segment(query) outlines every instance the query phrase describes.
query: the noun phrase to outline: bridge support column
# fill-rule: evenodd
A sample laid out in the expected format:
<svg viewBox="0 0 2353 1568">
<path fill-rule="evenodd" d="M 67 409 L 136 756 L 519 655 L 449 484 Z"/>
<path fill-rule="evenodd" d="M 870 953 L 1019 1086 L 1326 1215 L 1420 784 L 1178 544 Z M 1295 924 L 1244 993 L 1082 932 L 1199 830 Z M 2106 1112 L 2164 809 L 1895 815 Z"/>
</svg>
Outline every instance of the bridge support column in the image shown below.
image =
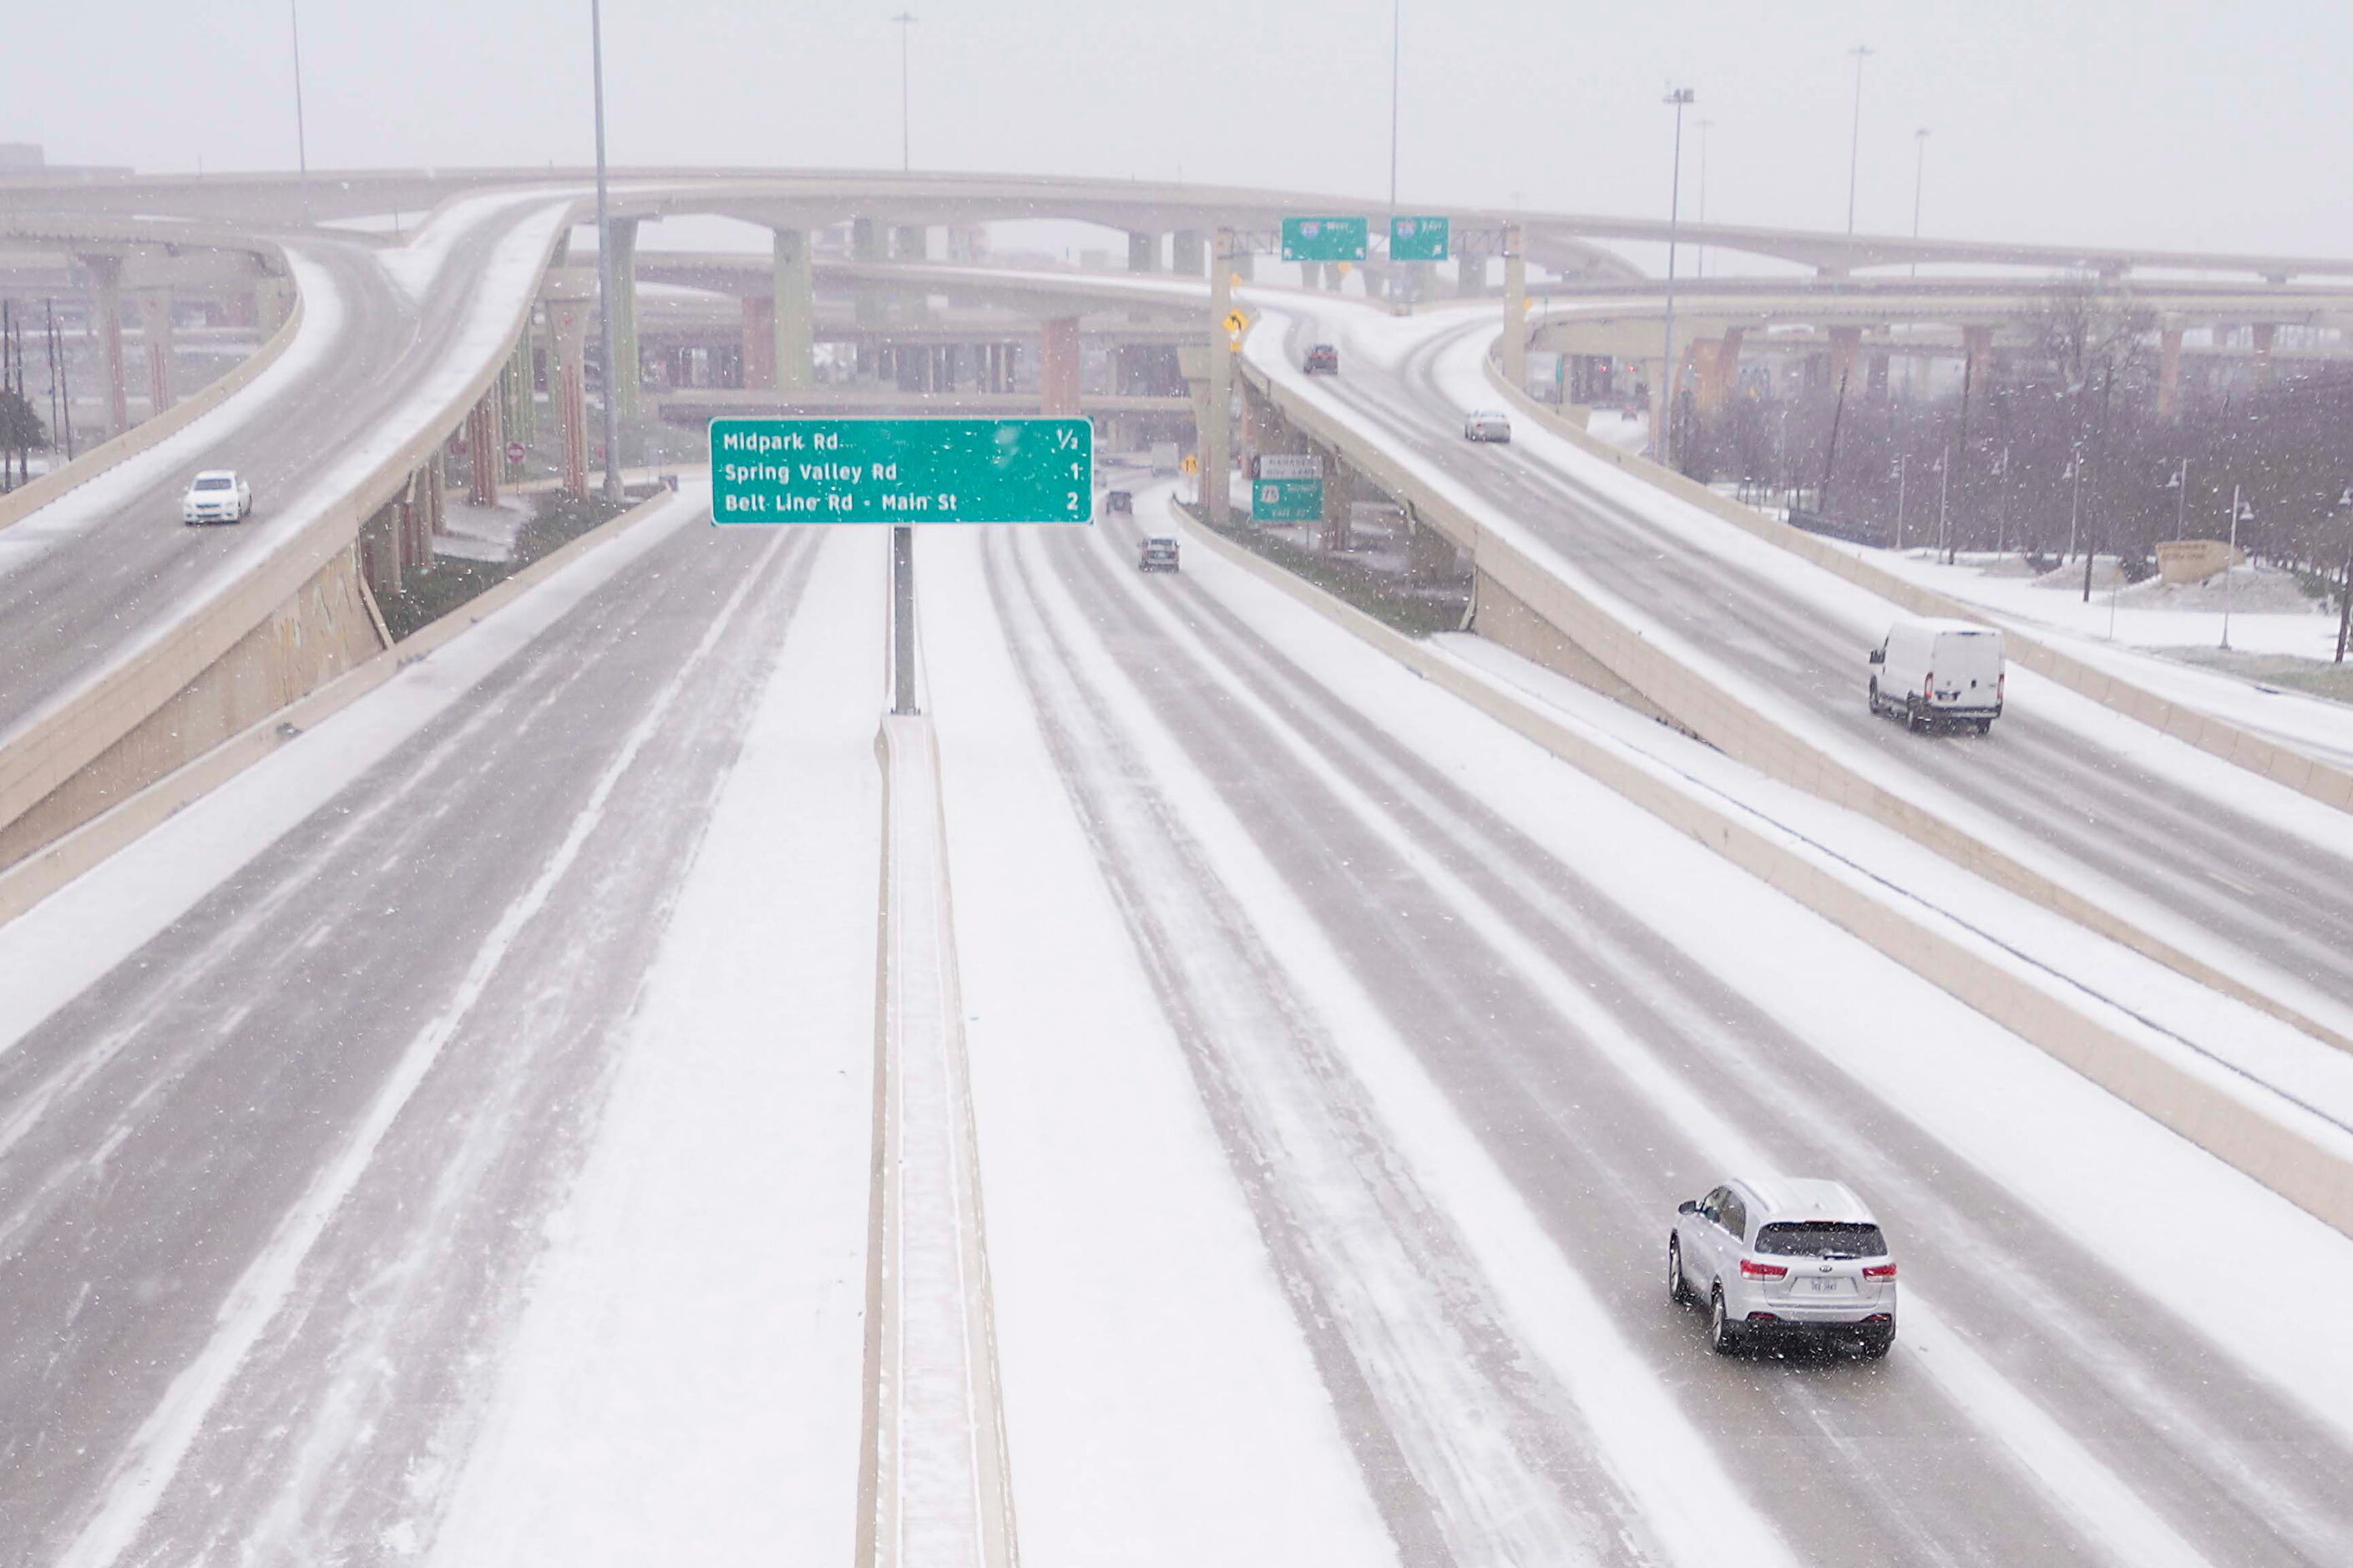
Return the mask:
<svg viewBox="0 0 2353 1568">
<path fill-rule="evenodd" d="M 1075 417 L 1080 411 L 1081 349 L 1080 321 L 1076 317 L 1051 319 L 1041 323 L 1039 332 L 1041 415 L 1051 417 Z"/>
<path fill-rule="evenodd" d="M 479 507 L 496 506 L 499 497 L 499 486 L 504 464 L 501 422 L 501 387 L 492 387 L 468 414 L 466 435 L 470 459 L 470 504 Z"/>
<path fill-rule="evenodd" d="M 533 318 L 527 314 L 509 361 L 501 372 L 501 388 L 504 398 L 502 426 L 512 437 L 529 446 L 536 439 L 536 362 Z"/>
<path fill-rule="evenodd" d="M 1179 230 L 1175 232 L 1172 241 L 1172 270 L 1178 274 L 1193 278 L 1201 278 L 1205 274 L 1208 253 L 1207 237 L 1200 230 Z"/>
<path fill-rule="evenodd" d="M 896 226 L 892 232 L 892 258 L 897 260 L 920 262 L 928 260 L 928 227 L 921 225 Z"/>
<path fill-rule="evenodd" d="M 1408 576 L 1415 580 L 1425 581 L 1455 576 L 1458 565 L 1458 551 L 1453 542 L 1438 530 L 1408 519 Z"/>
<path fill-rule="evenodd" d="M 777 331 L 774 300 L 747 295 L 741 301 L 743 386 L 747 389 L 770 390 L 777 387 Z"/>
<path fill-rule="evenodd" d="M 641 378 L 638 328 L 636 265 L 641 220 L 635 218 L 612 218 L 609 225 L 613 252 L 613 276 L 615 288 L 613 333 L 615 365 L 607 367 L 607 395 L 615 399 L 617 409 L 624 418 L 633 418 L 638 412 Z"/>
<path fill-rule="evenodd" d="M 2253 353 L 2252 372 L 2253 384 L 2259 387 L 2271 385 L 2276 380 L 2276 363 L 2274 354 L 2277 329 L 2274 323 L 2254 323 L 2251 329 Z"/>
<path fill-rule="evenodd" d="M 1162 236 L 1156 232 L 1130 231 L 1127 236 L 1128 271 L 1138 273 L 1155 273 L 1162 270 Z"/>
<path fill-rule="evenodd" d="M 1736 383 L 1737 369 L 1746 330 L 1736 327 L 1727 329 L 1720 340 L 1701 340 L 1694 344 L 1697 354 L 1697 406 L 1700 413 L 1711 416 L 1720 413 L 1729 402 L 1732 388 Z"/>
<path fill-rule="evenodd" d="M 1992 368 L 1992 348 L 1993 328 L 1989 326 L 1965 326 L 1963 331 L 1967 397 L 1970 402 L 1980 401 L 1989 395 Z"/>
<path fill-rule="evenodd" d="M 1460 298 L 1482 297 L 1487 292 L 1486 266 L 1489 252 L 1482 239 L 1466 234 L 1456 249 L 1456 295 Z"/>
<path fill-rule="evenodd" d="M 563 275 L 550 274 L 547 323 L 550 354 L 550 382 L 564 444 L 564 489 L 575 498 L 586 497 L 589 459 L 586 411 L 584 353 L 587 319 L 593 297 L 593 273 L 585 278 L 569 268 Z"/>
<path fill-rule="evenodd" d="M 860 217 L 850 221 L 852 259 L 860 263 L 878 263 L 888 259 L 887 230 L 873 218 Z M 859 286 L 854 293 L 854 320 L 860 328 L 872 328 L 881 325 L 887 317 L 887 298 L 870 287 Z"/>
<path fill-rule="evenodd" d="M 173 345 L 172 299 L 169 289 L 144 289 L 138 295 L 138 307 L 148 374 L 151 417 L 168 410 L 173 401 L 171 393 Z"/>
<path fill-rule="evenodd" d="M 1830 384 L 1834 395 L 1850 382 L 1861 342 L 1862 328 L 1853 326 L 1834 326 L 1829 329 L 1831 350 Z"/>
<path fill-rule="evenodd" d="M 1503 233 L 1505 278 L 1501 371 L 1506 384 L 1515 389 L 1524 389 L 1526 382 L 1526 315 L 1525 263 L 1520 226 L 1509 225 Z"/>
<path fill-rule="evenodd" d="M 813 284 L 809 237 L 806 230 L 776 229 L 772 237 L 774 299 L 774 358 L 776 384 L 781 387 L 806 388 L 813 382 Z"/>
<path fill-rule="evenodd" d="M 2179 395 L 2181 376 L 2183 329 L 2169 325 L 2160 328 L 2160 360 L 2157 409 L 2158 419 L 2177 423 L 2180 416 Z"/>
<path fill-rule="evenodd" d="M 100 254 L 80 254 L 76 258 L 91 275 L 95 285 L 99 331 L 106 375 L 110 436 L 120 435 L 129 428 L 127 390 L 121 324 L 121 280 L 123 262 L 121 257 Z"/>
<path fill-rule="evenodd" d="M 1885 402 L 1889 395 L 1890 356 L 1884 353 L 1878 353 L 1872 355 L 1869 362 L 1867 395 L 1874 402 Z"/>
</svg>

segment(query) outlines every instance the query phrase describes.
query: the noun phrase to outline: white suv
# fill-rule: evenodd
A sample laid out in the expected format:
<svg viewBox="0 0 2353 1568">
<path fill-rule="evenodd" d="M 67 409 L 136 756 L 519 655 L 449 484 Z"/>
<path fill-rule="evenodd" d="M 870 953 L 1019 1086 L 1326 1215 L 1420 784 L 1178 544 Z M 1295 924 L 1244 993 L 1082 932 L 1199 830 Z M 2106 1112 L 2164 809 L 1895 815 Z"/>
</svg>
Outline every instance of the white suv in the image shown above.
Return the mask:
<svg viewBox="0 0 2353 1568">
<path fill-rule="evenodd" d="M 197 473 L 183 500 L 183 524 L 242 521 L 251 512 L 253 501 L 249 485 L 231 470 L 210 470 Z"/>
<path fill-rule="evenodd" d="M 1671 1294 L 1677 1304 L 1705 1303 L 1711 1348 L 1728 1355 L 1750 1341 L 1806 1337 L 1850 1344 L 1870 1358 L 1885 1356 L 1895 1336 L 1896 1270 L 1879 1225 L 1861 1200 L 1841 1183 L 1820 1179 L 1767 1178 L 1733 1181 L 1680 1206 L 1667 1251 Z"/>
</svg>

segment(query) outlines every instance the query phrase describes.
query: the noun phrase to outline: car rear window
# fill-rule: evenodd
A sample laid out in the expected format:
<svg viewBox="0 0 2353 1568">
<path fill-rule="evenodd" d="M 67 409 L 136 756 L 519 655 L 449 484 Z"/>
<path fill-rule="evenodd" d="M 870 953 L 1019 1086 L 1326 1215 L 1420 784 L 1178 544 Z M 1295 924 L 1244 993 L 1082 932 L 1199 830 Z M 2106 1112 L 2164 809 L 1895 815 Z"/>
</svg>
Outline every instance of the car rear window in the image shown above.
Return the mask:
<svg viewBox="0 0 2353 1568">
<path fill-rule="evenodd" d="M 225 490 L 232 488 L 232 481 L 225 478 L 206 478 L 196 480 L 194 488 L 198 490 Z"/>
<path fill-rule="evenodd" d="M 1772 1223 L 1760 1228 L 1754 1249 L 1762 1254 L 1810 1257 L 1879 1257 L 1887 1254 L 1883 1234 L 1876 1225 L 1831 1222 Z"/>
</svg>

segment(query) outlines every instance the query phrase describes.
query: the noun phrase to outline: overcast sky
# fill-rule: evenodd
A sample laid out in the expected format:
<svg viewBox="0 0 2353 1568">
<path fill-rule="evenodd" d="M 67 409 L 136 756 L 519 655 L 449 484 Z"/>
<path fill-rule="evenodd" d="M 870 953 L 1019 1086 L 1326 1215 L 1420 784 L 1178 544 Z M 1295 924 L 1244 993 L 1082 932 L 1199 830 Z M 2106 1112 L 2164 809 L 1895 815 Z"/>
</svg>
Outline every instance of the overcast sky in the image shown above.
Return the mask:
<svg viewBox="0 0 2353 1568">
<path fill-rule="evenodd" d="M 1906 232 L 1912 221 L 1916 128 L 1927 127 L 1924 231 L 1938 236 L 2353 254 L 2353 207 L 2343 192 L 2353 141 L 2353 6 L 2345 0 L 1404 0 L 1401 193 L 1407 205 L 1511 202 L 1592 212 L 1663 214 L 1671 163 L 1668 85 L 1696 90 L 1686 145 L 1686 212 L 1698 206 L 1700 120 L 1707 120 L 1707 216 L 1725 221 L 1844 227 L 1856 44 L 1865 44 L 1858 227 Z M 917 167 L 1145 177 L 1287 186 L 1385 199 L 1389 168 L 1390 0 L 605 0 L 610 151 L 616 163 L 895 166 L 899 159 L 899 10 L 912 7 L 913 155 Z M 578 163 L 592 153 L 586 0 L 299 0 L 311 166 Z M 12 6 L 10 90 L 0 96 L 0 140 L 41 142 L 54 163 L 127 163 L 144 169 L 291 168 L 296 153 L 286 0 L 101 3 Z"/>
</svg>

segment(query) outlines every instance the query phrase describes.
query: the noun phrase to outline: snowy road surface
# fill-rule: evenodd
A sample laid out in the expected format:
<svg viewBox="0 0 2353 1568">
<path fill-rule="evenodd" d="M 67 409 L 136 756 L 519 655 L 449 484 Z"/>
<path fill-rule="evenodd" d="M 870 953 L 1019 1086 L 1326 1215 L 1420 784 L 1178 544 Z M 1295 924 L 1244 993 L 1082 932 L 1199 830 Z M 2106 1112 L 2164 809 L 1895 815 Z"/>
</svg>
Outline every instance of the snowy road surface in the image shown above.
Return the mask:
<svg viewBox="0 0 2353 1568">
<path fill-rule="evenodd" d="M 1460 409 L 1495 400 L 1478 366 L 1494 328 L 1485 313 L 1400 321 L 1343 306 L 1318 307 L 1294 300 L 1269 300 L 1270 330 L 1252 336 L 1248 351 L 1302 395 L 1325 398 L 1398 455 L 1458 485 L 1576 574 L 1758 700 L 1778 721 L 1904 795 L 1950 816 L 2031 867 L 2345 1035 L 2353 1035 L 2353 818 L 2196 751 L 2019 668 L 2010 670 L 2008 711 L 1990 734 L 1915 736 L 1866 710 L 1863 658 L 1895 612 L 1884 601 L 1656 491 L 1525 422 L 1511 446 L 1472 446 L 1459 440 Z M 1309 382 L 1290 368 L 1306 341 L 1340 342 L 1347 374 Z"/>
<path fill-rule="evenodd" d="M 722 533 L 701 524 L 691 493 L 274 756 L 0 934 L 0 1563 L 377 1562 L 428 1545 L 479 1431 L 486 1466 L 512 1462 L 515 1431 L 590 1406 L 570 1446 L 539 1452 L 539 1476 L 649 1469 L 634 1442 L 660 1438 L 667 1494 L 638 1483 L 636 1513 L 678 1546 L 716 1488 L 793 1538 L 825 1547 L 834 1514 L 779 1515 L 854 1476 L 856 1315 L 864 1182 L 826 1185 L 827 1150 L 863 1162 L 864 1100 L 846 1075 L 871 1058 L 873 812 L 837 787 L 840 711 L 860 710 L 853 752 L 871 805 L 871 717 L 880 679 L 874 560 L 809 535 Z M 802 957 L 768 949 L 795 930 L 788 915 L 758 925 L 755 952 L 714 928 L 787 900 L 807 830 L 822 835 L 807 875 L 822 879 L 849 856 L 865 912 Z M 693 1250 L 670 1297 L 582 1296 L 562 1281 L 612 1284 L 616 1237 Z M 495 1543 L 545 1490 L 479 1496 L 459 1514 L 472 1540 Z M 674 912 L 743 968 L 713 987 L 668 937 Z M 557 1267 L 544 1312 L 516 1325 L 523 1283 L 552 1237 Z M 618 1215 L 580 1248 L 549 1225 L 577 1179 L 585 1221 Z M 783 833 L 746 816 L 745 787 L 810 813 Z M 809 1447 L 818 1469 L 751 1495 L 743 1465 L 769 1473 Z M 817 639 L 792 637 L 818 566 L 828 568 Z M 853 1059 L 795 1053 L 802 1013 L 823 1042 L 850 1041 Z M 763 1114 L 790 1121 L 803 1142 L 764 1150 Z M 695 1396 L 692 1422 L 662 1426 L 663 1394 Z M 802 1375 L 819 1346 L 854 1382 Z M 729 1347 L 723 1369 L 698 1363 L 698 1332 Z M 617 1131 L 582 1167 L 609 1097 Z M 712 1389 L 737 1396 L 726 1435 L 713 1426 Z M 783 724 L 801 726 L 800 754 L 776 756 Z M 752 787 L 732 778 L 744 754 L 765 770 Z M 762 1350 L 746 1320 L 790 1333 Z M 839 880 L 808 890 L 830 912 Z"/>
<path fill-rule="evenodd" d="M 60 497 L 0 534 L 0 734 L 8 733 L 121 658 L 259 559 L 319 507 L 345 490 L 427 416 L 420 406 L 498 353 L 485 330 L 502 328 L 536 283 L 539 241 L 562 202 L 554 193 L 459 203 L 417 238 L 416 256 L 313 237 L 289 247 L 305 301 L 305 321 L 285 354 L 248 388 L 165 442 Z M 254 486 L 255 514 L 237 527 L 181 525 L 179 500 L 197 468 L 234 468 Z"/>
<path fill-rule="evenodd" d="M 941 716 L 1014 1466 L 1029 1560 L 1366 1562 L 1366 1503 L 1401 1562 L 2324 1563 L 2353 1551 L 2349 1353 L 2315 1346 L 2303 1306 L 2166 1285 L 2189 1237 L 2232 1235 L 2254 1256 L 2310 1258 L 2336 1289 L 2353 1286 L 2353 1246 L 1605 792 L 1202 552 L 1174 579 L 1136 574 L 1132 528 L 1006 534 L 926 550 L 926 662 Z M 1905 1330 L 1888 1363 L 1718 1361 L 1664 1291 L 1662 1245 L 1673 1202 L 1752 1164 L 1835 1173 L 1859 1185 L 1902 1240 Z M 1296 1517 L 1247 1464 L 1224 1479 L 1229 1500 L 1158 1534 L 1139 1530 L 1172 1471 L 1207 1479 L 1261 1432 L 1261 1406 L 1298 1370 L 1263 1319 L 1274 1296 L 1286 1302 L 1364 1498 L 1296 1458 L 1277 1474 L 1337 1513 L 1310 1550 L 1277 1540 Z M 1176 1249 L 1234 1227 L 1238 1202 L 1259 1237 L 1261 1277 L 1224 1286 L 1220 1319 L 1271 1371 L 1266 1390 L 1226 1405 L 1193 1388 L 1124 1426 L 1105 1364 L 1161 1387 L 1200 1354 L 1198 1322 L 1161 1301 Z M 1076 1168 L 1109 1118 L 1155 1142 L 1116 1157 L 1153 1200 L 1131 1214 Z M 1159 1182 L 1214 1161 L 1226 1182 L 1173 1206 Z M 1105 1069 L 1059 1068 L 1109 1052 L 1150 1077 L 1152 1102 Z M 1035 843 L 1060 874 L 1043 897 L 1015 868 Z M 1060 783 L 1060 802 L 997 781 L 1014 767 Z M 1104 946 L 1114 910 L 1128 951 Z"/>
</svg>

